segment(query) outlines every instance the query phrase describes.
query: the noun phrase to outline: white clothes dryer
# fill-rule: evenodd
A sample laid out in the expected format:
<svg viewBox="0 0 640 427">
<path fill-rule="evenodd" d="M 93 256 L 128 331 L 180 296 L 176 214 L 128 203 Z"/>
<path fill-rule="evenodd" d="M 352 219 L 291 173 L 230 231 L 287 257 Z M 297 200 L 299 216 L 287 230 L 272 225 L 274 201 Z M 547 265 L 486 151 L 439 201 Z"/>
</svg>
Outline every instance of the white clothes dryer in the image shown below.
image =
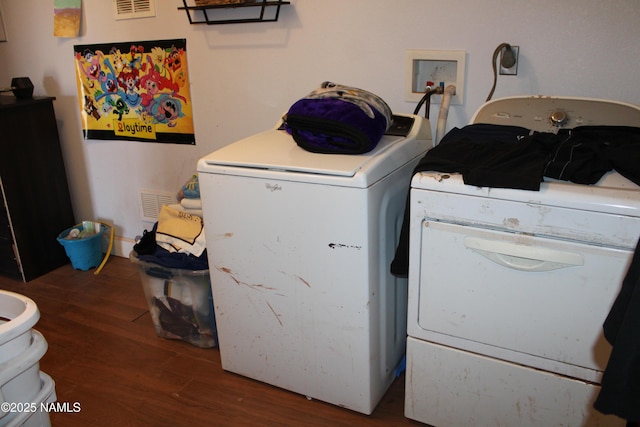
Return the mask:
<svg viewBox="0 0 640 427">
<path fill-rule="evenodd" d="M 611 348 L 602 335 L 602 325 L 618 292 L 640 234 L 640 187 L 615 172 L 609 172 L 594 186 L 551 180 L 541 183 L 540 191 L 479 187 L 464 184 L 461 174 L 424 171 L 413 176 L 410 200 L 409 294 L 405 416 L 435 426 L 608 426 L 625 425 L 619 418 L 603 416 L 592 408 Z M 640 126 L 640 108 L 629 104 L 589 99 L 542 97 L 516 97 L 496 100 L 483 105 L 473 118 L 473 123 L 505 124 L 543 131 L 587 125 L 617 125 Z"/>
</svg>

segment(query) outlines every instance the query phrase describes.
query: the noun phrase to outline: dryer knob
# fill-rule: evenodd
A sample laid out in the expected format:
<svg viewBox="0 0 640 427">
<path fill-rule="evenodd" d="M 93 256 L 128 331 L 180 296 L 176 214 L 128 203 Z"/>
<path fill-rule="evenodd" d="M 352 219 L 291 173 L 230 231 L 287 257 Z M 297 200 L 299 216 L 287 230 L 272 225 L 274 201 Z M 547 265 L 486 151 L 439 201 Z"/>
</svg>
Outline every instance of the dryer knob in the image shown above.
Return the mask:
<svg viewBox="0 0 640 427">
<path fill-rule="evenodd" d="M 561 127 L 567 123 L 568 119 L 568 117 L 565 112 L 561 111 L 555 111 L 550 115 L 549 119 L 552 125 L 557 127 Z"/>
</svg>

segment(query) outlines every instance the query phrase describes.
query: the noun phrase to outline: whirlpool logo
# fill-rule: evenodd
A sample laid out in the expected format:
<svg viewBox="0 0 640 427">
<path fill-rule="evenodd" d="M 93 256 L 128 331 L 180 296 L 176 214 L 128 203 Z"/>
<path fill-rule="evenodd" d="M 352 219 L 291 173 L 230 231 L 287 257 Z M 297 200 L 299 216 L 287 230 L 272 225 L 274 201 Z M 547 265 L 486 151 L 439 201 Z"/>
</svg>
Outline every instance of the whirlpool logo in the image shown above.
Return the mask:
<svg viewBox="0 0 640 427">
<path fill-rule="evenodd" d="M 266 183 L 265 186 L 268 190 L 272 192 L 277 191 L 281 191 L 282 189 L 282 187 L 278 184 L 274 184 Z"/>
</svg>

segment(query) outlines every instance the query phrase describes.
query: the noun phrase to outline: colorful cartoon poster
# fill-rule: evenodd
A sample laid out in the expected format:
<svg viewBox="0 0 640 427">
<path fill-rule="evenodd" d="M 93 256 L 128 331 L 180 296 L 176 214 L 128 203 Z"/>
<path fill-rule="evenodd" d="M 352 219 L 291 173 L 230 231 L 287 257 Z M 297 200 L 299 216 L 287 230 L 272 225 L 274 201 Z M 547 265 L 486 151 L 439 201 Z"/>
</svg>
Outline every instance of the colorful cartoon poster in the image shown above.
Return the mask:
<svg viewBox="0 0 640 427">
<path fill-rule="evenodd" d="M 118 140 L 129 140 L 164 143 L 195 144 L 195 140 L 189 88 L 185 39 L 84 45 L 74 45 L 78 94 L 82 119 L 82 125 L 85 139 Z"/>
</svg>

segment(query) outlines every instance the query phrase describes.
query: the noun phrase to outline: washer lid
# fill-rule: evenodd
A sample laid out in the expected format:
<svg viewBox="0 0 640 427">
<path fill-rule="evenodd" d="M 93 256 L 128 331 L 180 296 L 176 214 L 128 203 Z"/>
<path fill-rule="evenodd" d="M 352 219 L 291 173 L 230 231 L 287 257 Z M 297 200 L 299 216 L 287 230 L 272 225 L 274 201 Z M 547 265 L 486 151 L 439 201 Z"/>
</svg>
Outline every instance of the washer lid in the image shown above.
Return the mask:
<svg viewBox="0 0 640 427">
<path fill-rule="evenodd" d="M 313 153 L 300 148 L 289 134 L 280 130 L 269 130 L 241 140 L 220 149 L 205 157 L 206 165 L 222 165 L 256 169 L 264 169 L 350 177 L 355 175 L 371 157 L 399 138 L 384 137 L 373 151 L 362 155 L 321 154 Z"/>
<path fill-rule="evenodd" d="M 254 175 L 260 171 L 281 172 L 290 172 L 306 175 L 310 178 L 324 176 L 342 178 L 352 178 L 359 174 L 369 176 L 362 178 L 364 184 L 383 176 L 423 154 L 427 148 L 427 141 L 430 137 L 428 123 L 417 116 L 413 116 L 415 121 L 414 125 L 407 130 L 406 136 L 396 135 L 384 135 L 378 144 L 372 151 L 360 155 L 312 153 L 299 147 L 286 131 L 275 129 L 259 133 L 226 146 L 200 159 L 198 172 L 220 173 L 220 167 L 225 167 L 225 173 L 231 168 L 236 172 L 249 171 Z"/>
</svg>

